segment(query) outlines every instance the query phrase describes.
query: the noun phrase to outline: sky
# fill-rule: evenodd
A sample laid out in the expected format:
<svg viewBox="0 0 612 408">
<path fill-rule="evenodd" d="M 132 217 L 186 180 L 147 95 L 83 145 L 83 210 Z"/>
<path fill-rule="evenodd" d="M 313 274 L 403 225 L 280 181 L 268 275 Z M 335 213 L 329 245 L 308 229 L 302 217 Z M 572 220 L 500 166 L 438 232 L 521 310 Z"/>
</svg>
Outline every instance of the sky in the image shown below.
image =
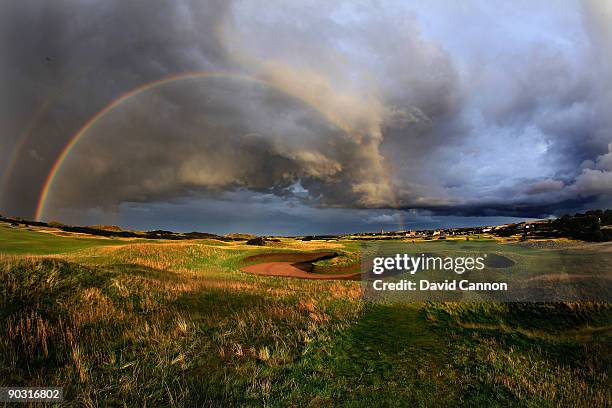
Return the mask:
<svg viewBox="0 0 612 408">
<path fill-rule="evenodd" d="M 607 0 L 465 1 L 253 1 L 7 0 L 0 11 L 0 214 L 83 225 L 112 224 L 128 228 L 291 235 L 486 225 L 546 217 L 612 206 L 612 2 Z"/>
</svg>

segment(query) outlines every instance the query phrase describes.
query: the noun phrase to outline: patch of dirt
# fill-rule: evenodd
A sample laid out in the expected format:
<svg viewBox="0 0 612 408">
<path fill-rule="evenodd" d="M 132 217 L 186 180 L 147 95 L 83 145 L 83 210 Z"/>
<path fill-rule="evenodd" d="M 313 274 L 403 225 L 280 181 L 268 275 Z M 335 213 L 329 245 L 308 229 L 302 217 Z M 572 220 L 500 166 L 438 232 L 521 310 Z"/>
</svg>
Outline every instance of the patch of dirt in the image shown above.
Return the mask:
<svg viewBox="0 0 612 408">
<path fill-rule="evenodd" d="M 344 279 L 342 280 L 358 279 L 361 273 L 337 274 L 328 274 L 324 275 L 307 272 L 295 266 L 289 262 L 265 262 L 243 267 L 241 270 L 245 272 L 268 276 L 274 276 L 289 277 L 303 279 L 334 280 Z"/>
<path fill-rule="evenodd" d="M 280 276 L 304 279 L 336 280 L 339 279 L 357 279 L 361 276 L 360 272 L 355 272 L 354 265 L 351 265 L 351 269 L 340 267 L 327 266 L 323 267 L 326 273 L 313 273 L 313 271 L 319 272 L 320 266 L 314 266 L 313 262 L 327 259 L 331 259 L 339 255 L 335 252 L 324 251 L 326 252 L 296 253 L 288 252 L 266 253 L 249 256 L 242 260 L 243 263 L 259 262 L 253 265 L 249 265 L 241 268 L 241 270 L 250 273 L 269 276 Z M 350 273 L 330 273 L 334 271 L 343 272 L 352 272 Z"/>
</svg>

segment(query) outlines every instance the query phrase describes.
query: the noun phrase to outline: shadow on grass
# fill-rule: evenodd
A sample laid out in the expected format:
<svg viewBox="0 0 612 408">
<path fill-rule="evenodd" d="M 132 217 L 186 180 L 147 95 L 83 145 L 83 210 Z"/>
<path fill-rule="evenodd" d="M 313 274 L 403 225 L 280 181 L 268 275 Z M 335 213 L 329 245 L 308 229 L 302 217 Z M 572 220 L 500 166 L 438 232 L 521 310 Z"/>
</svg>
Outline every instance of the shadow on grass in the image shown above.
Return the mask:
<svg viewBox="0 0 612 408">
<path fill-rule="evenodd" d="M 336 401 L 345 401 L 346 406 L 447 406 L 455 399 L 457 389 L 452 389 L 455 373 L 449 364 L 448 347 L 449 339 L 434 330 L 431 324 L 426 321 L 420 304 L 386 304 L 368 303 L 358 321 L 337 336 L 329 345 L 321 345 L 305 355 L 298 369 L 294 369 L 291 374 L 301 387 L 297 392 L 318 395 L 318 403 L 322 405 Z M 294 402 L 302 396 L 293 394 L 290 399 Z"/>
</svg>

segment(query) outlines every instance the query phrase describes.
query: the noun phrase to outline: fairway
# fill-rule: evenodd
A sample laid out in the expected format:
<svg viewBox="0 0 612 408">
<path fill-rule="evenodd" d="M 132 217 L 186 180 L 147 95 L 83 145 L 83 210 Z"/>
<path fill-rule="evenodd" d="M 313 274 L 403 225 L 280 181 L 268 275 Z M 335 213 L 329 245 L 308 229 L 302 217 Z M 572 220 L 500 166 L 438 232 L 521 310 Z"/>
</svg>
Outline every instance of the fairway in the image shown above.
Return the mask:
<svg viewBox="0 0 612 408">
<path fill-rule="evenodd" d="M 0 333 L 2 364 L 0 384 L 63 384 L 68 405 L 93 404 L 164 405 L 289 405 L 334 406 L 341 400 L 348 406 L 423 406 L 528 405 L 604 406 L 609 402 L 610 334 L 612 315 L 609 304 L 575 303 L 541 304 L 433 303 L 384 304 L 361 301 L 359 282 L 330 280 L 320 281 L 261 276 L 240 271 L 245 257 L 265 253 L 266 249 L 247 246 L 242 243 L 135 241 L 67 237 L 4 226 L 0 228 L 0 269 L 2 326 Z M 339 257 L 321 261 L 321 268 L 353 264 L 359 247 L 348 241 L 329 244 Z M 276 251 L 291 254 L 326 248 L 324 242 L 303 243 L 285 238 Z M 530 249 L 515 247 L 509 256 L 529 256 Z M 423 243 L 424 248 L 458 245 Z M 469 245 L 500 245 L 489 242 Z"/>
<path fill-rule="evenodd" d="M 59 236 L 49 232 L 43 232 L 23 228 L 13 227 L 6 223 L 0 221 L 0 252 L 5 254 L 38 255 L 44 255 L 65 253 L 69 253 L 84 249 L 109 245 L 119 245 L 124 244 L 127 242 L 116 239 L 80 237 L 70 236 Z"/>
</svg>

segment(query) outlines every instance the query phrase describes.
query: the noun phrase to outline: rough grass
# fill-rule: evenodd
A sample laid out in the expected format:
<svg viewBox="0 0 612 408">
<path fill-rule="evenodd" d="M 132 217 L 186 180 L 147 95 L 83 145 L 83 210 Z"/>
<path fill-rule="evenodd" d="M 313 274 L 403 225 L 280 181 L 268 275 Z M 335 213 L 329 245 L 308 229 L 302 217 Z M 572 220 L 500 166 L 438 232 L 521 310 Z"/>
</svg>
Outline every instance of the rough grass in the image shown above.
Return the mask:
<svg viewBox="0 0 612 408">
<path fill-rule="evenodd" d="M 610 304 L 592 303 L 532 304 L 452 303 L 375 304 L 361 302 L 358 281 L 308 281 L 250 275 L 239 271 L 242 257 L 267 250 L 240 245 L 217 245 L 205 241 L 136 243 L 122 242 L 116 245 L 61 247 L 60 255 L 34 256 L 17 255 L 10 244 L 0 260 L 0 386 L 63 385 L 67 406 L 263 406 L 610 406 Z M 354 243 L 333 243 L 347 261 L 357 260 Z M 287 243 L 286 249 L 320 250 L 322 244 Z"/>
<path fill-rule="evenodd" d="M 470 393 L 471 400 L 484 402 L 496 401 L 501 405 L 513 400 L 517 405 L 536 406 L 558 405 L 563 406 L 609 406 L 612 396 L 609 385 L 612 310 L 609 304 L 582 302 L 539 304 L 508 303 L 504 304 L 476 303 L 472 304 L 442 303 L 429 304 L 426 309 L 428 319 L 448 335 L 456 339 L 451 351 L 453 365 L 459 369 L 466 380 L 481 384 Z"/>
</svg>

